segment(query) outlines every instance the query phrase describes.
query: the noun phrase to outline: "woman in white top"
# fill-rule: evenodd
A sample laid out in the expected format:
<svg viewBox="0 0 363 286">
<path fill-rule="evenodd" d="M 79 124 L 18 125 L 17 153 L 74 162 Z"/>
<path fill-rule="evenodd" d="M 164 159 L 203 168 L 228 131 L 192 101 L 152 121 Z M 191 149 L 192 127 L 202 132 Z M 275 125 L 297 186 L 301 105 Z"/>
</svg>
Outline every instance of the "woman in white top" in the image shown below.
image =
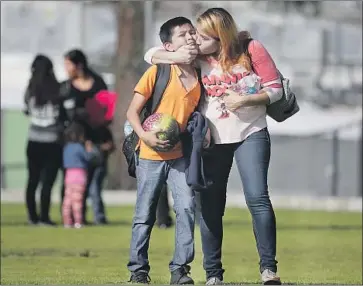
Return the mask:
<svg viewBox="0 0 363 286">
<path fill-rule="evenodd" d="M 28 177 L 26 189 L 26 203 L 28 215 L 28 224 L 35 225 L 41 224 L 54 227 L 55 223 L 50 218 L 51 193 L 57 174 L 62 165 L 62 149 L 61 140 L 65 119 L 65 112 L 63 108 L 59 91 L 60 85 L 55 76 L 52 62 L 47 56 L 39 54 L 34 59 L 31 66 L 31 76 L 26 90 L 24 99 L 25 107 L 24 113 L 29 117 L 30 121 L 27 146 L 26 150 L 27 160 Z M 41 185 L 40 203 L 40 212 L 37 211 L 36 196 L 36 191 L 39 185 Z"/>
<path fill-rule="evenodd" d="M 200 40 L 200 47 L 190 46 L 184 47 L 174 52 L 168 52 L 160 48 L 153 48 L 146 53 L 145 60 L 154 63 L 189 63 L 193 61 L 201 70 L 202 82 L 206 92 L 200 110 L 209 121 L 212 136 L 216 144 L 210 154 L 205 157 L 206 175 L 214 180 L 214 184 L 210 189 L 201 193 L 202 216 L 200 224 L 204 257 L 203 265 L 206 272 L 207 285 L 222 284 L 224 271 L 221 260 L 223 229 L 222 218 L 224 214 L 226 199 L 227 184 L 234 157 L 242 180 L 245 199 L 252 216 L 253 227 L 260 259 L 260 268 L 261 278 L 265 285 L 278 285 L 282 283 L 277 275 L 276 246 L 276 225 L 274 212 L 269 196 L 267 181 L 267 176 L 270 158 L 270 137 L 267 129 L 266 114 L 266 106 L 280 99 L 282 95 L 281 81 L 272 58 L 260 42 L 249 39 L 249 33 L 239 33 L 232 17 L 227 11 L 221 8 L 212 8 L 203 13 L 197 20 L 197 28 Z"/>
</svg>

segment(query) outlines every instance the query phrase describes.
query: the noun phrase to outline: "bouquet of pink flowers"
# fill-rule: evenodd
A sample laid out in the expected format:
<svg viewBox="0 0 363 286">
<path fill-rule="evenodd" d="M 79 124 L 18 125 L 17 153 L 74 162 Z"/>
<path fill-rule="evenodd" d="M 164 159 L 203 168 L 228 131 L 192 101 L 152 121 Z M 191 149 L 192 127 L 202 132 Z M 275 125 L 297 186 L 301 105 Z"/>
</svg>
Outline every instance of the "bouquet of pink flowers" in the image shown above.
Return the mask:
<svg viewBox="0 0 363 286">
<path fill-rule="evenodd" d="M 257 94 L 261 87 L 261 79 L 256 74 L 252 73 L 252 74 L 246 76 L 239 80 L 238 82 L 233 88 L 234 91 L 244 95 L 253 94 Z"/>
</svg>

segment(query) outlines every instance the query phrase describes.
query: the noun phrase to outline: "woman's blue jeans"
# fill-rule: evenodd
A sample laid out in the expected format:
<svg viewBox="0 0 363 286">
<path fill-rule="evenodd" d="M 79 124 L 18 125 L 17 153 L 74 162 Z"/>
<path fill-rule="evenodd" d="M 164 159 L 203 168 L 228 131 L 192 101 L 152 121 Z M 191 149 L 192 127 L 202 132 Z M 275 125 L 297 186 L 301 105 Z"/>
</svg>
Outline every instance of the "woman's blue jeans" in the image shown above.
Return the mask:
<svg viewBox="0 0 363 286">
<path fill-rule="evenodd" d="M 277 271 L 276 250 L 276 224 L 274 211 L 269 197 L 267 179 L 270 157 L 270 137 L 267 128 L 254 133 L 242 142 L 230 144 L 219 144 L 205 157 L 206 175 L 214 180 L 214 185 L 208 190 L 201 192 L 201 213 L 200 226 L 204 258 L 203 265 L 208 279 L 212 277 L 218 277 L 223 280 L 223 271 L 221 259 L 222 253 L 223 225 L 222 219 L 225 209 L 227 184 L 234 157 L 236 162 L 242 182 L 246 203 L 252 216 L 253 228 L 260 260 L 260 270 L 269 269 L 275 272 Z"/>
</svg>

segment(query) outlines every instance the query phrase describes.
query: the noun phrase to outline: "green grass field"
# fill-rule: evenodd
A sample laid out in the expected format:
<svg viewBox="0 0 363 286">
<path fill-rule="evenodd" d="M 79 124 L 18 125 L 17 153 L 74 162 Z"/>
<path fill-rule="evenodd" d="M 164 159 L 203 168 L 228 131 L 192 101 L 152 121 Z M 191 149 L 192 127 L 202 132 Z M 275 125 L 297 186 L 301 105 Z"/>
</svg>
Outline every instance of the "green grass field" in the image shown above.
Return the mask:
<svg viewBox="0 0 363 286">
<path fill-rule="evenodd" d="M 2 162 L 6 164 L 20 164 L 24 166 L 23 168 L 8 168 L 5 177 L 7 188 L 16 189 L 21 189 L 25 187 L 27 174 L 26 171 L 26 148 L 29 120 L 20 110 L 14 110 L 4 109 L 2 112 L 2 140 L 1 142 L 3 150 L 2 157 Z"/>
<path fill-rule="evenodd" d="M 1 284 L 106 284 L 125 283 L 130 278 L 126 267 L 130 237 L 133 207 L 109 207 L 108 212 L 111 224 L 104 227 L 91 226 L 83 229 L 72 229 L 37 227 L 25 226 L 25 210 L 22 205 L 1 204 Z M 277 210 L 276 214 L 278 223 L 278 249 L 279 273 L 284 283 L 295 284 L 362 284 L 362 213 L 342 213 L 312 212 Z M 228 209 L 225 218 L 225 234 L 223 250 L 226 283 L 259 283 L 258 259 L 248 211 L 239 209 Z M 164 284 L 169 282 L 168 263 L 171 257 L 173 248 L 174 230 L 162 230 L 155 228 L 152 234 L 149 257 L 152 269 L 150 275 L 153 283 Z M 202 268 L 202 258 L 199 229 L 196 232 L 196 258 L 192 265 L 192 275 L 196 282 L 204 284 L 204 272 Z M 53 218 L 60 221 L 57 205 L 53 209 Z"/>
</svg>

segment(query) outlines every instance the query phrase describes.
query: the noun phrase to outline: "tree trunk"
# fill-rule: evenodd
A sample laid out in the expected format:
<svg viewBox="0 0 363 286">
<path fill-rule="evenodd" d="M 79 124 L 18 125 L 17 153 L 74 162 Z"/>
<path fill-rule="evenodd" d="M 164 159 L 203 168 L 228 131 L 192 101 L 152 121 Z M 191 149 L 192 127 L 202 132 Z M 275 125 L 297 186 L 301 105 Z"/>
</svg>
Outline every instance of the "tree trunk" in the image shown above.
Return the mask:
<svg viewBox="0 0 363 286">
<path fill-rule="evenodd" d="M 115 74 L 116 76 L 116 90 L 119 95 L 115 118 L 112 125 L 112 129 L 117 149 L 110 158 L 108 177 L 108 188 L 113 189 L 132 190 L 136 189 L 136 180 L 128 175 L 127 165 L 122 152 L 122 143 L 124 139 L 123 127 L 126 119 L 126 114 L 127 108 L 133 96 L 133 90 L 141 75 L 141 67 L 143 63 L 144 35 L 144 5 L 143 1 L 119 1 L 118 6 L 118 34 L 117 61 Z"/>
</svg>

